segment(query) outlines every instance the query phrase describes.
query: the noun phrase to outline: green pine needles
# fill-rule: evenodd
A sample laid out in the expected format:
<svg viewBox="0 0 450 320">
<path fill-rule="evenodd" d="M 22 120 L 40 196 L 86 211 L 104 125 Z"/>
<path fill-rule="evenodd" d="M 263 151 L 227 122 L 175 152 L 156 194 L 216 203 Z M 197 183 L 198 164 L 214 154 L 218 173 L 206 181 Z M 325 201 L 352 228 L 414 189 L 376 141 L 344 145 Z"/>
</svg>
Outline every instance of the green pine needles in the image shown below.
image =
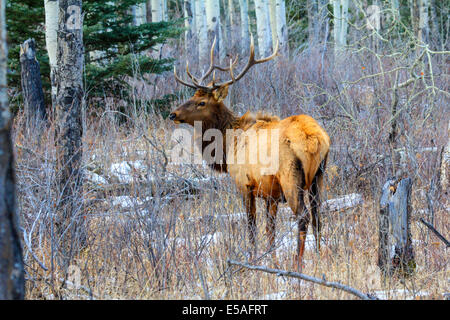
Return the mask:
<svg viewBox="0 0 450 320">
<path fill-rule="evenodd" d="M 127 77 L 140 77 L 150 73 L 159 74 L 172 68 L 173 59 L 159 58 L 155 52 L 154 48 L 164 44 L 167 40 L 177 38 L 183 31 L 182 20 L 152 23 L 147 23 L 137 26 L 133 25 L 132 6 L 138 4 L 146 2 L 145 0 L 83 0 L 84 21 L 85 71 L 85 87 L 88 99 L 92 102 L 97 98 L 107 96 L 114 96 L 126 99 L 128 90 Z M 35 38 L 37 45 L 37 58 L 40 64 L 42 79 L 47 101 L 50 101 L 50 69 L 45 40 L 45 16 L 43 0 L 14 1 L 7 2 L 7 23 L 9 38 L 9 87 L 14 88 L 15 96 L 20 96 L 20 67 L 19 56 L 20 44 L 29 38 Z M 12 99 L 13 108 L 17 109 L 18 99 Z"/>
</svg>

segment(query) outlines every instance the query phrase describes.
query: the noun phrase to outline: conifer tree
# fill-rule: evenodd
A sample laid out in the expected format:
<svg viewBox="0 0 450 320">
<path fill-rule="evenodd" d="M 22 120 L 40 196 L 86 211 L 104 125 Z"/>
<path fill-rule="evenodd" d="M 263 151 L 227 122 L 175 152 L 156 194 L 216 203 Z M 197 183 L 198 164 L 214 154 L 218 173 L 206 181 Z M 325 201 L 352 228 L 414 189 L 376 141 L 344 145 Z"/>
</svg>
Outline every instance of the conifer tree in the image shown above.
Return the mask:
<svg viewBox="0 0 450 320">
<path fill-rule="evenodd" d="M 155 23 L 145 23 L 138 26 L 133 25 L 132 7 L 138 4 L 145 3 L 145 0 L 83 0 L 83 7 L 84 15 L 83 37 L 85 48 L 85 86 L 89 98 L 102 97 L 106 94 L 113 95 L 123 94 L 127 87 L 126 76 L 138 75 L 143 75 L 147 73 L 158 73 L 171 70 L 172 59 L 158 59 L 147 53 L 159 45 L 164 43 L 169 39 L 178 37 L 183 31 L 181 21 L 163 21 Z M 42 0 L 25 0 L 21 1 L 8 1 L 6 11 L 7 25 L 10 42 L 10 47 L 8 59 L 9 77 L 9 86 L 20 92 L 20 67 L 19 58 L 20 44 L 29 38 L 34 38 L 36 42 L 36 55 L 41 67 L 43 86 L 46 93 L 47 104 L 51 102 L 50 95 L 51 88 L 49 60 L 46 48 L 45 35 L 45 17 L 44 4 Z M 96 52 L 101 54 L 91 54 Z"/>
</svg>

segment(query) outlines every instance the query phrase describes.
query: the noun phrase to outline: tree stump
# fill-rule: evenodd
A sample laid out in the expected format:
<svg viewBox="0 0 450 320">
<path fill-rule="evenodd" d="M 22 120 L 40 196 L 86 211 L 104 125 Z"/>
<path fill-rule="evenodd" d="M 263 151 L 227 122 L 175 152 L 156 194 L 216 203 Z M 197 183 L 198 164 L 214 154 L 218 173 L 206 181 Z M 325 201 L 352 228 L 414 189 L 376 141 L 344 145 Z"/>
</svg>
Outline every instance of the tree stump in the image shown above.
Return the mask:
<svg viewBox="0 0 450 320">
<path fill-rule="evenodd" d="M 411 208 L 410 197 L 412 181 L 409 177 L 401 180 L 390 179 L 384 184 L 380 201 L 379 224 L 379 241 L 378 264 L 384 275 L 392 275 L 397 272 L 403 276 L 407 276 L 412 274 L 416 268 L 411 238 L 410 225 Z"/>
<path fill-rule="evenodd" d="M 36 125 L 38 121 L 46 119 L 46 113 L 42 83 L 39 63 L 36 58 L 36 45 L 34 39 L 27 39 L 20 47 L 21 78 L 22 89 L 24 101 L 24 107 L 27 123 L 29 125 Z"/>
</svg>

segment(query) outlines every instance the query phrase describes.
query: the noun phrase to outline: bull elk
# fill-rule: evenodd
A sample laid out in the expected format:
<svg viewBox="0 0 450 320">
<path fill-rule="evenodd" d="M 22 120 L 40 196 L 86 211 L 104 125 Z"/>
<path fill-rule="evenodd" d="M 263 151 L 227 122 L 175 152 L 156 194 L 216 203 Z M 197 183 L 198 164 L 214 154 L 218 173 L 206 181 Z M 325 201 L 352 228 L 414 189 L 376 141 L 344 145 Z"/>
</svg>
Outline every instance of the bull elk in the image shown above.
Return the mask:
<svg viewBox="0 0 450 320">
<path fill-rule="evenodd" d="M 229 86 L 241 79 L 252 66 L 269 61 L 277 55 L 278 42 L 272 56 L 260 59 L 255 59 L 253 38 L 251 38 L 250 55 L 247 63 L 239 74 L 233 74 L 237 59 L 231 60 L 229 66 L 221 67 L 214 64 L 214 42 L 211 49 L 210 65 L 207 71 L 199 79 L 192 75 L 187 64 L 186 71 L 192 82 L 181 80 L 174 67 L 174 78 L 180 83 L 196 90 L 193 96 L 169 115 L 169 119 L 177 123 L 186 123 L 193 126 L 196 121 L 202 122 L 202 137 L 206 130 L 213 128 L 222 131 L 223 150 L 233 150 L 230 152 L 223 152 L 222 159 L 211 164 L 215 170 L 229 173 L 243 197 L 246 210 L 250 241 L 256 251 L 256 209 L 255 198 L 259 197 L 265 200 L 268 220 L 266 230 L 274 264 L 278 264 L 274 248 L 275 232 L 275 222 L 279 203 L 287 202 L 298 220 L 298 243 L 295 258 L 297 269 L 302 270 L 302 259 L 310 216 L 305 207 L 303 196 L 307 191 L 310 199 L 313 231 L 318 251 L 320 247 L 320 234 L 321 228 L 319 211 L 320 201 L 319 192 L 321 188 L 330 144 L 330 138 L 322 127 L 309 115 L 295 115 L 281 120 L 277 117 L 259 114 L 253 115 L 248 112 L 239 118 L 222 103 L 227 95 Z M 264 172 L 261 161 L 254 163 L 229 161 L 229 157 L 235 157 L 241 154 L 249 155 L 248 142 L 240 137 L 247 135 L 250 131 L 260 136 L 264 130 L 267 138 L 267 132 L 277 131 L 276 142 L 273 137 L 262 142 L 258 139 L 258 150 L 260 155 L 269 150 L 275 142 L 278 146 L 278 166 L 271 173 Z M 215 70 L 230 73 L 231 80 L 220 83 L 215 83 Z M 207 85 L 203 85 L 204 80 L 213 73 L 213 80 Z M 229 139 L 229 131 L 236 133 L 237 139 Z M 201 150 L 205 150 L 206 144 L 204 141 L 201 145 Z"/>
</svg>

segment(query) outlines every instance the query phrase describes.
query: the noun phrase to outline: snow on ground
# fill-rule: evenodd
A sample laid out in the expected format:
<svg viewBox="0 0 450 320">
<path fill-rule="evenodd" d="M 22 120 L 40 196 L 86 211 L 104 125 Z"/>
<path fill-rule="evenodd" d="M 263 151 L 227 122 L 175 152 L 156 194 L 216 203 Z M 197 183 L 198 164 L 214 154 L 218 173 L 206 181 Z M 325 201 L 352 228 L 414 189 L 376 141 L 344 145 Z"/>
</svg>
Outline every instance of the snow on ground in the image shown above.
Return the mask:
<svg viewBox="0 0 450 320">
<path fill-rule="evenodd" d="M 262 300 L 281 300 L 286 299 L 287 295 L 287 291 L 285 290 L 281 290 L 281 291 L 268 294 L 267 294 L 262 297 Z"/>
<path fill-rule="evenodd" d="M 391 290 L 379 290 L 372 293 L 373 294 L 379 299 L 384 300 L 391 299 L 389 300 L 396 299 L 401 299 L 412 300 L 416 297 L 427 296 L 429 295 L 429 293 L 425 291 L 420 291 L 415 293 L 415 295 L 410 291 L 406 289 L 393 289 Z"/>
<path fill-rule="evenodd" d="M 298 232 L 294 231 L 280 237 L 276 237 L 275 245 L 277 248 L 277 252 L 278 254 L 292 251 L 292 248 L 296 248 L 297 246 L 297 233 Z M 313 234 L 308 233 L 306 239 L 305 246 L 305 250 L 315 250 L 315 239 Z M 321 244 L 321 245 L 325 245 L 325 244 L 322 239 Z"/>
<path fill-rule="evenodd" d="M 85 174 L 86 179 L 90 181 L 91 183 L 99 185 L 104 185 L 108 184 L 108 181 L 103 177 L 95 173 L 88 170 L 85 170 L 84 174 Z"/>
<path fill-rule="evenodd" d="M 147 172 L 147 167 L 145 164 L 144 160 L 137 160 L 135 161 L 124 161 L 117 163 L 113 163 L 110 167 L 110 173 L 118 179 L 122 183 L 131 183 L 133 180 L 133 178 L 140 177 L 142 173 Z"/>
<path fill-rule="evenodd" d="M 125 209 L 132 208 L 139 206 L 143 204 L 143 202 L 139 200 L 135 197 L 127 196 L 115 196 L 113 197 L 109 197 L 109 203 L 114 207 L 119 206 Z"/>
</svg>

